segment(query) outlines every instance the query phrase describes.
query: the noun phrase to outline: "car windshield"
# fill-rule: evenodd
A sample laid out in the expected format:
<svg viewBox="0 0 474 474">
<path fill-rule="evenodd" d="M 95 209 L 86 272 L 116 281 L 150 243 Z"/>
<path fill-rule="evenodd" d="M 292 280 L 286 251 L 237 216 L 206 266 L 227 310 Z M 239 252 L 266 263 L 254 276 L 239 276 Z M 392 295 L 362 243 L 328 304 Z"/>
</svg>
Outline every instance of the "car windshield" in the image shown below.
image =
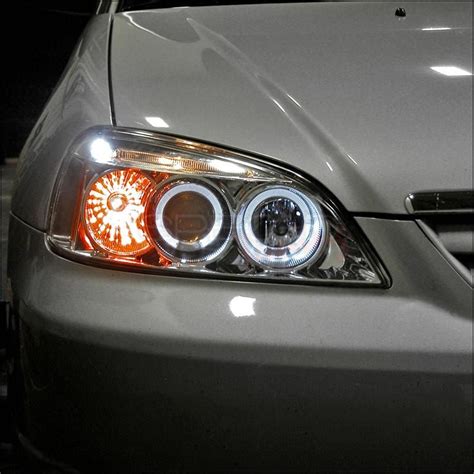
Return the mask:
<svg viewBox="0 0 474 474">
<path fill-rule="evenodd" d="M 127 11 L 143 9 L 170 8 L 175 7 L 188 6 L 192 7 L 224 5 L 249 4 L 276 3 L 314 3 L 316 0 L 298 0 L 294 2 L 282 0 L 272 0 L 270 1 L 254 0 L 180 0 L 121 0 L 119 10 L 122 11 Z"/>
</svg>

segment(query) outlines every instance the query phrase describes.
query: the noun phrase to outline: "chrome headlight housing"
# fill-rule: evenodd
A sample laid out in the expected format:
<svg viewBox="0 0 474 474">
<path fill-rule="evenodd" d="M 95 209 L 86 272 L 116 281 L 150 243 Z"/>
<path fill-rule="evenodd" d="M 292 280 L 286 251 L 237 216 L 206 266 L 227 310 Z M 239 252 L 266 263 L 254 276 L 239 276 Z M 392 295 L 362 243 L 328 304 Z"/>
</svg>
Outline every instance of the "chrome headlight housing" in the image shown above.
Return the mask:
<svg viewBox="0 0 474 474">
<path fill-rule="evenodd" d="M 266 160 L 202 143 L 158 133 L 114 128 L 94 128 L 79 138 L 69 151 L 61 170 L 52 202 L 48 241 L 53 249 L 64 256 L 94 265 L 165 274 L 202 276 L 212 278 L 293 282 L 319 284 L 358 284 L 387 287 L 388 279 L 379 260 L 352 218 L 341 209 L 323 188 L 298 174 Z"/>
</svg>

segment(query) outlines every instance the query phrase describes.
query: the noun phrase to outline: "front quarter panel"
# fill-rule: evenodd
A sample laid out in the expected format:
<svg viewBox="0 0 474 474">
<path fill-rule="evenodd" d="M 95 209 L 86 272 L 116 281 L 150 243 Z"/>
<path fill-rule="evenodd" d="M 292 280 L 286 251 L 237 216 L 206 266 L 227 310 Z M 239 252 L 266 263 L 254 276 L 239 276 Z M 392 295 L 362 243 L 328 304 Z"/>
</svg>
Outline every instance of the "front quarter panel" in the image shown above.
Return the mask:
<svg viewBox="0 0 474 474">
<path fill-rule="evenodd" d="M 16 188 L 12 201 L 12 212 L 33 227 L 43 230 L 47 227 L 49 202 L 60 165 L 65 152 L 73 140 L 83 131 L 91 126 L 100 124 L 111 125 L 111 111 L 108 84 L 108 76 L 107 59 L 111 17 L 107 15 L 100 15 L 93 18 L 85 29 L 55 90 L 22 150 L 18 166 Z"/>
</svg>

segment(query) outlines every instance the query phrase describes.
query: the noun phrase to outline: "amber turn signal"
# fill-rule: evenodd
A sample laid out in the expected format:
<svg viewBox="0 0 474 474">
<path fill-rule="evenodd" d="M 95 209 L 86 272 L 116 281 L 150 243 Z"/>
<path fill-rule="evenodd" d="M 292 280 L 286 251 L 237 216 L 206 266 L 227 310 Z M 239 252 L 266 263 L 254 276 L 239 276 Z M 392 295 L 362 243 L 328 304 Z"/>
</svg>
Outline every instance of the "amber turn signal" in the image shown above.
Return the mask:
<svg viewBox="0 0 474 474">
<path fill-rule="evenodd" d="M 89 188 L 84 203 L 84 220 L 87 233 L 91 240 L 102 249 L 114 255 L 123 256 L 136 256 L 147 252 L 152 246 L 148 239 L 145 228 L 145 208 L 148 195 L 153 186 L 152 180 L 142 173 L 132 169 L 125 169 L 106 172 L 96 179 Z"/>
</svg>

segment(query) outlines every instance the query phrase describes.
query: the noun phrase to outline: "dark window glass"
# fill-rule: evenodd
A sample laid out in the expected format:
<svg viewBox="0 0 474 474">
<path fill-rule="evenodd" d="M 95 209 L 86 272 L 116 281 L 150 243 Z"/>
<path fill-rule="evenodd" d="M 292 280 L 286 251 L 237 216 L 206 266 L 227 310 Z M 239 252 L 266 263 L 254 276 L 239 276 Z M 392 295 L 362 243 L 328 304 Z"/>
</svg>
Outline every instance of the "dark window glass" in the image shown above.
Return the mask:
<svg viewBox="0 0 474 474">
<path fill-rule="evenodd" d="M 171 7 L 188 6 L 194 7 L 203 6 L 229 5 L 244 4 L 253 4 L 276 3 L 292 3 L 291 1 L 279 0 L 263 1 L 265 0 L 121 0 L 119 8 L 120 11 L 126 11 L 146 9 L 173 8 Z M 294 3 L 314 3 L 314 0 L 309 1 L 307 0 L 299 0 Z"/>
</svg>

